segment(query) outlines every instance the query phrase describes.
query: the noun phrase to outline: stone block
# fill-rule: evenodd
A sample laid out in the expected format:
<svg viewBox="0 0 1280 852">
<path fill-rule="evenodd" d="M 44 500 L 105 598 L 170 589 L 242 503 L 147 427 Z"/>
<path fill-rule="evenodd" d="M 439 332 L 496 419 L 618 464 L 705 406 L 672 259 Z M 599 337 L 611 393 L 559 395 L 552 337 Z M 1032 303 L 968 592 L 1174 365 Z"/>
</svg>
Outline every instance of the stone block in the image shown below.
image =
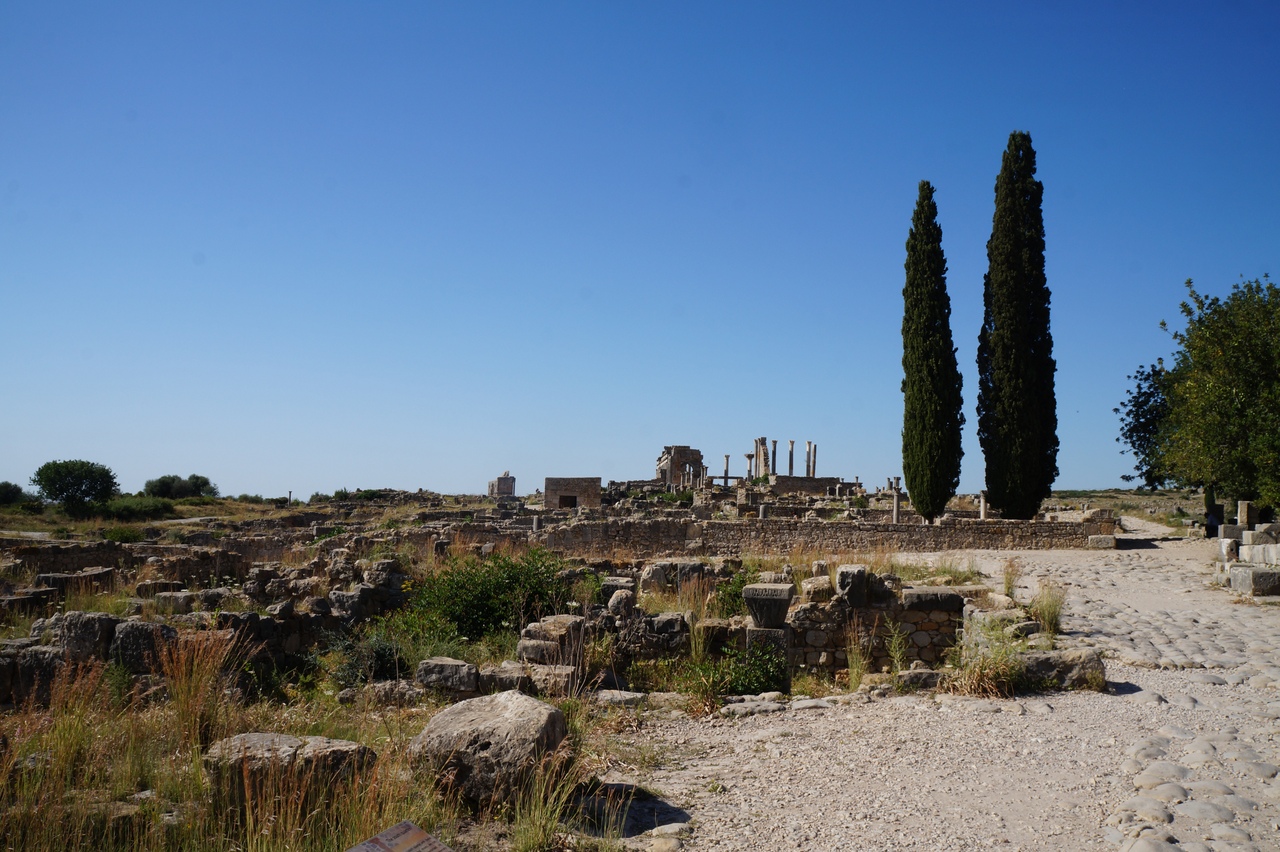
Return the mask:
<svg viewBox="0 0 1280 852">
<path fill-rule="evenodd" d="M 515 661 L 507 660 L 497 665 L 490 665 L 480 668 L 478 678 L 479 690 L 484 693 L 489 693 L 516 690 L 530 695 L 534 690 L 533 681 L 523 664 Z"/>
<path fill-rule="evenodd" d="M 1280 594 L 1280 568 L 1273 566 L 1266 566 L 1244 563 L 1235 563 L 1230 568 L 1230 580 L 1232 591 L 1257 596 L 1266 596 Z"/>
<path fill-rule="evenodd" d="M 417 682 L 427 689 L 440 689 L 453 694 L 473 694 L 478 692 L 478 670 L 476 666 L 463 661 L 445 657 L 432 657 L 419 663 L 415 678 Z"/>
<path fill-rule="evenodd" d="M 1226 539 L 1233 539 L 1237 541 L 1241 541 L 1243 537 L 1243 533 L 1245 529 L 1242 525 L 1236 524 L 1221 524 L 1219 527 L 1219 537 Z"/>
<path fill-rule="evenodd" d="M 915 587 L 903 589 L 901 596 L 901 604 L 903 609 L 908 610 L 955 612 L 962 612 L 965 605 L 965 598 L 947 587 L 938 587 Z"/>
<path fill-rule="evenodd" d="M 829 576 L 816 576 L 805 579 L 801 582 L 801 601 L 805 603 L 815 602 L 819 603 L 831 600 L 834 595 L 834 590 Z"/>
<path fill-rule="evenodd" d="M 608 603 L 617 591 L 624 590 L 634 594 L 637 588 L 636 582 L 633 578 L 612 576 L 602 579 L 599 601 Z"/>
<path fill-rule="evenodd" d="M 528 639 L 520 639 L 517 645 L 516 654 L 518 660 L 543 664 L 558 664 L 560 660 L 560 646 L 555 642 L 546 640 Z"/>
<path fill-rule="evenodd" d="M 1087 549 L 1116 549 L 1117 545 L 1117 538 L 1113 535 L 1089 535 L 1087 541 Z"/>
<path fill-rule="evenodd" d="M 869 570 L 867 566 L 860 564 L 840 564 L 836 570 L 836 592 L 848 602 L 850 606 L 858 607 L 866 604 L 868 593 L 868 580 Z"/>
<path fill-rule="evenodd" d="M 1219 559 L 1224 562 L 1229 562 L 1236 561 L 1239 557 L 1239 549 L 1240 543 L 1231 538 L 1218 538 Z"/>
<path fill-rule="evenodd" d="M 758 583 L 746 585 L 743 589 L 743 597 L 748 610 L 758 628 L 772 630 L 784 627 L 791 600 L 795 593 L 795 586 L 789 583 Z"/>
<path fill-rule="evenodd" d="M 556 665 L 535 665 L 528 666 L 529 675 L 534 685 L 535 690 L 538 695 L 549 697 L 566 697 L 575 693 L 578 683 L 578 670 L 572 666 Z"/>
</svg>

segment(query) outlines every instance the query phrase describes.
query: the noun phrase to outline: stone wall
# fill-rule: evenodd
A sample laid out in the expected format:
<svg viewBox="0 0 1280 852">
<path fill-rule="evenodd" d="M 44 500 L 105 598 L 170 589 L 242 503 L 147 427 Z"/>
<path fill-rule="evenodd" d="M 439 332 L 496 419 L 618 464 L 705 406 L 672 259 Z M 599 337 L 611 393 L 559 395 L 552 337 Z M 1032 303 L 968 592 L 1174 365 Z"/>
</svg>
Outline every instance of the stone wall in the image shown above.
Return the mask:
<svg viewBox="0 0 1280 852">
<path fill-rule="evenodd" d="M 863 552 L 883 548 L 911 551 L 943 551 L 965 549 L 1080 549 L 1088 547 L 1090 535 L 1111 535 L 1116 531 L 1113 519 L 1085 522 L 949 520 L 936 525 L 914 524 L 865 524 L 854 521 L 807 521 L 783 518 L 747 519 L 732 521 L 707 521 L 610 519 L 572 523 L 549 530 L 538 539 L 547 548 L 577 555 L 606 555 L 623 550 L 637 559 L 690 553 L 714 556 L 790 552 L 799 548 L 837 553 Z"/>
</svg>

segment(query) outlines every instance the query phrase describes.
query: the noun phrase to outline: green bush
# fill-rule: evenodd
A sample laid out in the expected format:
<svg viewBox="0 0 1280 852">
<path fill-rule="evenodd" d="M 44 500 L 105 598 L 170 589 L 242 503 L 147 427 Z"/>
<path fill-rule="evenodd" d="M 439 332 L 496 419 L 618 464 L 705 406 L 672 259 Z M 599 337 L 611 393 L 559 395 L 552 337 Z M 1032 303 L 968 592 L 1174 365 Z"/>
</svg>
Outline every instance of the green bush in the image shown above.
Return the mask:
<svg viewBox="0 0 1280 852">
<path fill-rule="evenodd" d="M 553 613 L 571 598 L 571 584 L 556 576 L 563 565 L 559 559 L 544 549 L 532 549 L 515 558 L 499 554 L 480 559 L 473 557 L 455 560 L 424 580 L 414 594 L 410 609 L 437 615 L 454 626 L 462 636 L 475 639 L 503 630 L 518 629 L 528 622 Z"/>
<path fill-rule="evenodd" d="M 205 476 L 193 474 L 185 478 L 175 475 L 165 475 L 144 483 L 144 492 L 146 496 L 170 499 L 179 499 L 193 497 L 219 497 L 219 488 Z"/>
<path fill-rule="evenodd" d="M 266 502 L 264 498 L 260 495 L 241 494 L 236 498 L 237 502 L 256 504 L 262 504 Z"/>
<path fill-rule="evenodd" d="M 735 652 L 729 655 L 730 662 L 727 690 L 730 694 L 749 695 L 772 691 L 787 691 L 789 678 L 789 663 L 783 648 L 761 642 L 753 645 L 744 652 Z"/>
<path fill-rule="evenodd" d="M 6 481 L 0 481 L 0 505 L 9 505 L 23 502 L 28 497 L 20 485 Z"/>
<path fill-rule="evenodd" d="M 712 607 L 715 617 L 722 618 L 730 618 L 737 615 L 743 615 L 747 612 L 742 593 L 745 586 L 758 581 L 759 573 L 756 568 L 744 568 L 726 581 L 722 582 L 717 586 Z"/>
<path fill-rule="evenodd" d="M 372 681 L 412 677 L 412 670 L 402 655 L 400 645 L 378 631 L 355 637 L 348 636 L 338 640 L 331 648 L 340 652 L 340 661 L 332 671 L 333 680 L 344 688 L 357 686 Z"/>
<path fill-rule="evenodd" d="M 144 540 L 144 536 L 141 530 L 134 527 L 122 527 L 105 528 L 102 533 L 104 539 L 121 543 L 136 543 Z"/>
<path fill-rule="evenodd" d="M 151 520 L 176 517 L 173 501 L 152 497 L 120 497 L 103 503 L 96 507 L 96 512 L 102 517 L 127 522 L 132 521 Z"/>
</svg>

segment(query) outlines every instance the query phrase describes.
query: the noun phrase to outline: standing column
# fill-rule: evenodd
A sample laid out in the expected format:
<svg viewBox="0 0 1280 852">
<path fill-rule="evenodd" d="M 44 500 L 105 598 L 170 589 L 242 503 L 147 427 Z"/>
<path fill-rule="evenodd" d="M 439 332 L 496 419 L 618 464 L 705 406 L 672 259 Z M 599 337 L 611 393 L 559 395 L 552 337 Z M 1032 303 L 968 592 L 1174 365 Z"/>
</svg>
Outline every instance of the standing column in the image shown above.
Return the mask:
<svg viewBox="0 0 1280 852">
<path fill-rule="evenodd" d="M 724 487 L 729 487 L 729 479 L 730 455 L 725 453 L 724 460 L 725 458 L 724 477 Z"/>
<path fill-rule="evenodd" d="M 901 493 L 895 488 L 892 494 L 892 524 L 899 524 Z"/>
<path fill-rule="evenodd" d="M 747 472 L 746 479 L 748 485 L 753 477 L 752 472 L 752 463 L 754 458 L 754 454 L 747 453 L 749 454 L 745 454 L 747 461 Z"/>
<path fill-rule="evenodd" d="M 778 441 L 773 438 L 772 445 L 771 474 L 777 475 L 777 447 Z"/>
<path fill-rule="evenodd" d="M 789 440 L 789 455 L 788 476 L 794 476 L 794 454 L 795 440 Z"/>
<path fill-rule="evenodd" d="M 806 440 L 805 467 L 805 477 L 811 477 L 811 464 L 812 442 Z"/>
<path fill-rule="evenodd" d="M 811 476 L 816 478 L 816 459 L 817 447 L 816 442 L 812 445 Z"/>
<path fill-rule="evenodd" d="M 987 520 L 987 498 L 986 491 L 984 490 L 979 493 L 979 520 Z"/>
</svg>

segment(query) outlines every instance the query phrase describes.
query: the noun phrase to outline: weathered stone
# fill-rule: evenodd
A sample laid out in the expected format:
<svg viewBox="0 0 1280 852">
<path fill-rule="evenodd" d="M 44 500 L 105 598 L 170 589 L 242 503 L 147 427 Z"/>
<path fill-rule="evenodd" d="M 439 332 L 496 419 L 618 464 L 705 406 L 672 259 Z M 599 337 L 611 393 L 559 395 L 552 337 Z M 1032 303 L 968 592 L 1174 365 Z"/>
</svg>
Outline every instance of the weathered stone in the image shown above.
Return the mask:
<svg viewBox="0 0 1280 852">
<path fill-rule="evenodd" d="M 666 573 L 663 567 L 657 564 L 645 565 L 641 573 L 639 583 L 639 590 L 643 593 L 665 593 L 668 589 L 668 583 Z"/>
<path fill-rule="evenodd" d="M 801 583 L 801 601 L 806 602 L 825 602 L 831 600 L 834 595 L 834 589 L 828 575 L 805 578 Z"/>
<path fill-rule="evenodd" d="M 186 587 L 181 581 L 157 579 L 153 580 L 138 581 L 135 588 L 135 596 L 142 598 L 152 598 L 160 592 L 168 592 L 181 591 Z"/>
<path fill-rule="evenodd" d="M 935 610 L 946 612 L 962 612 L 965 605 L 965 598 L 947 587 L 913 587 L 904 589 L 901 596 L 901 604 L 904 609 L 910 609 L 926 611 Z"/>
<path fill-rule="evenodd" d="M 549 697 L 563 697 L 571 695 L 577 689 L 579 672 L 575 667 L 559 665 L 539 665 L 533 664 L 528 666 L 528 673 L 537 694 Z"/>
<path fill-rule="evenodd" d="M 653 617 L 653 624 L 654 632 L 658 634 L 672 634 L 684 632 L 687 628 L 687 624 L 682 613 L 674 612 L 661 613 Z"/>
<path fill-rule="evenodd" d="M 416 773 L 456 792 L 464 803 L 478 810 L 511 802 L 516 792 L 544 756 L 556 749 L 565 738 L 567 730 L 564 715 L 557 709 L 514 690 L 461 702 L 436 714 L 409 746 L 409 757 Z"/>
<path fill-rule="evenodd" d="M 743 597 L 747 607 L 757 627 L 764 629 L 776 629 L 784 626 L 791 599 L 795 593 L 795 586 L 789 583 L 759 583 L 746 585 L 743 589 Z"/>
<path fill-rule="evenodd" d="M 1053 683 L 1064 689 L 1091 688 L 1099 689 L 1105 686 L 1105 666 L 1098 652 L 1091 649 L 1077 649 L 1073 650 L 1043 651 L 1026 652 L 1022 656 L 1027 675 L 1034 679 Z"/>
<path fill-rule="evenodd" d="M 134 674 L 145 674 L 160 671 L 160 651 L 162 647 L 177 640 L 177 631 L 170 626 L 141 621 L 127 621 L 117 624 L 109 652 L 111 658 L 117 661 Z"/>
<path fill-rule="evenodd" d="M 475 694 L 478 690 L 478 668 L 472 664 L 463 661 L 445 657 L 433 657 L 420 662 L 414 679 L 425 689 L 437 689 L 454 694 Z"/>
<path fill-rule="evenodd" d="M 617 589 L 608 599 L 607 609 L 612 614 L 621 618 L 629 617 L 634 612 L 636 600 L 634 592 L 626 589 Z"/>
<path fill-rule="evenodd" d="M 250 797 L 301 793 L 305 802 L 330 793 L 334 787 L 375 764 L 377 756 L 373 750 L 358 743 L 315 736 L 298 737 L 277 733 L 256 732 L 237 735 L 211 745 L 202 760 L 216 795 L 241 805 Z"/>
<path fill-rule="evenodd" d="M 400 679 L 396 680 L 378 681 L 370 684 L 364 689 L 364 694 L 368 702 L 375 706 L 387 706 L 404 707 L 416 705 L 425 699 L 427 695 L 426 691 L 412 681 Z"/>
<path fill-rule="evenodd" d="M 483 667 L 479 670 L 479 688 L 482 693 L 490 693 L 516 690 L 528 694 L 533 692 L 535 688 L 531 677 L 523 664 L 515 661 L 507 660 L 497 665 L 491 665 Z"/>
<path fill-rule="evenodd" d="M 106 613 L 73 611 L 54 615 L 47 619 L 40 619 L 33 623 L 30 634 L 34 637 L 43 637 L 51 644 L 62 645 L 68 662 L 77 663 L 107 659 L 116 628 L 121 619 Z"/>
<path fill-rule="evenodd" d="M 560 656 L 560 647 L 556 642 L 544 640 L 528 639 L 520 639 L 517 644 L 516 655 L 519 660 L 535 663 L 548 664 L 555 664 L 559 662 Z"/>
<path fill-rule="evenodd" d="M 1087 549 L 1116 549 L 1117 545 L 1117 538 L 1113 535 L 1089 535 L 1087 541 Z"/>
<path fill-rule="evenodd" d="M 169 592 L 160 592 L 154 595 L 154 604 L 158 612 L 169 614 L 182 614 L 192 612 L 197 598 L 194 593 L 187 591 L 171 591 Z"/>
<path fill-rule="evenodd" d="M 1245 563 L 1237 563 L 1230 566 L 1230 582 L 1232 590 L 1244 594 L 1259 596 L 1280 594 L 1280 567 L 1267 567 Z"/>
<path fill-rule="evenodd" d="M 868 593 L 868 576 L 870 572 L 866 565 L 858 564 L 840 564 L 836 570 L 836 592 L 851 606 L 858 607 L 866 605 Z"/>
</svg>

